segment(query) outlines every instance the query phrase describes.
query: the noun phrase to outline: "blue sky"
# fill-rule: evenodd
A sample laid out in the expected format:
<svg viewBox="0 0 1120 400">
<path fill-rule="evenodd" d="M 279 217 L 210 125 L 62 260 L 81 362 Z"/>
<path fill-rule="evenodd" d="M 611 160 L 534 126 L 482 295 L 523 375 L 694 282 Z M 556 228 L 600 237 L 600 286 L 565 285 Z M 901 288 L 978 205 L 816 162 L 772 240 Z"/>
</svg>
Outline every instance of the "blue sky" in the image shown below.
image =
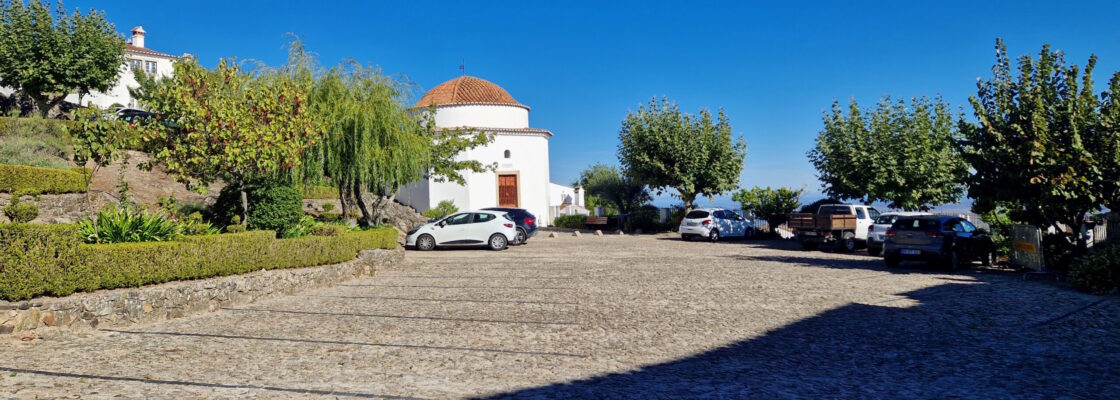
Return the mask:
<svg viewBox="0 0 1120 400">
<path fill-rule="evenodd" d="M 1098 54 L 1097 84 L 1102 89 L 1112 72 L 1120 70 L 1120 30 L 1116 30 L 1119 2 L 955 1 L 921 2 L 608 2 L 460 2 L 214 1 L 196 0 L 188 2 L 64 2 L 67 9 L 101 8 L 123 33 L 136 24 L 146 27 L 148 48 L 175 54 L 193 53 L 207 66 L 226 56 L 281 64 L 285 56 L 286 33 L 295 33 L 328 66 L 347 58 L 381 66 L 386 73 L 404 74 L 424 90 L 459 75 L 459 63 L 465 59 L 467 73 L 495 82 L 532 109 L 530 124 L 551 130 L 551 175 L 554 182 L 570 183 L 585 166 L 598 162 L 616 164 L 617 129 L 626 112 L 654 96 L 667 96 L 688 111 L 723 108 L 730 118 L 736 134 L 745 136 L 749 149 L 740 185 L 807 187 L 807 198 L 819 197 L 820 185 L 805 156 L 819 130 L 821 113 L 834 99 L 872 104 L 881 96 L 941 95 L 954 106 L 965 107 L 979 77 L 989 77 L 996 37 L 1004 37 L 1013 56 L 1038 52 L 1043 42 L 1065 51 L 1068 61 L 1083 66 L 1090 53 Z M 731 205 L 727 198 L 718 198 L 716 205 Z"/>
</svg>

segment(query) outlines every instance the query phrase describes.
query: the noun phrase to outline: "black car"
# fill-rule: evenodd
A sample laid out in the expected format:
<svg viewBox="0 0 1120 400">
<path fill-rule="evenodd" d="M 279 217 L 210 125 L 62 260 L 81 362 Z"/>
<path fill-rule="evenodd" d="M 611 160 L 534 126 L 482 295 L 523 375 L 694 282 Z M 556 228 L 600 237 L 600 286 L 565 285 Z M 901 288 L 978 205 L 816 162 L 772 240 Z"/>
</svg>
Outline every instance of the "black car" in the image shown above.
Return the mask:
<svg viewBox="0 0 1120 400">
<path fill-rule="evenodd" d="M 536 217 L 525 209 L 506 207 L 490 207 L 482 210 L 503 211 L 514 221 L 517 226 L 517 237 L 513 244 L 525 244 L 528 239 L 536 235 L 538 231 L 536 223 Z"/>
<path fill-rule="evenodd" d="M 896 267 L 904 260 L 922 260 L 942 263 L 954 270 L 975 260 L 979 260 L 985 265 L 991 265 L 995 258 L 995 247 L 992 238 L 983 230 L 978 228 L 966 219 L 952 216 L 917 216 L 913 217 L 899 217 L 887 232 L 884 247 L 885 261 L 888 267 Z"/>
</svg>

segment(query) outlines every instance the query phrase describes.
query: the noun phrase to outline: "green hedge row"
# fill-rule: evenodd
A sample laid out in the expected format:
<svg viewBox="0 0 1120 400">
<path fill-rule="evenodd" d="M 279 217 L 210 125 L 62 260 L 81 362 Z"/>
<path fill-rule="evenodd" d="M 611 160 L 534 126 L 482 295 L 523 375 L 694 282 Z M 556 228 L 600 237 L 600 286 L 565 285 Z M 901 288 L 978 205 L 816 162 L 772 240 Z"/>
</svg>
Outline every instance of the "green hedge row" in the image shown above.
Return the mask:
<svg viewBox="0 0 1120 400">
<path fill-rule="evenodd" d="M 9 193 L 40 194 L 81 193 L 86 191 L 86 174 L 89 174 L 89 170 L 84 168 L 77 168 L 64 170 L 60 169 L 0 164 L 0 192 Z"/>
<path fill-rule="evenodd" d="M 186 237 L 182 241 L 108 244 L 84 244 L 80 242 L 76 225 L 3 224 L 0 229 L 0 300 L 16 301 L 42 295 L 63 296 L 79 291 L 131 287 L 175 281 L 239 274 L 264 269 L 294 268 L 338 263 L 351 260 L 363 249 L 391 249 L 397 247 L 397 232 L 392 227 L 353 232 L 331 237 L 313 236 L 277 240 L 273 231 L 254 231 L 242 233 Z"/>
</svg>

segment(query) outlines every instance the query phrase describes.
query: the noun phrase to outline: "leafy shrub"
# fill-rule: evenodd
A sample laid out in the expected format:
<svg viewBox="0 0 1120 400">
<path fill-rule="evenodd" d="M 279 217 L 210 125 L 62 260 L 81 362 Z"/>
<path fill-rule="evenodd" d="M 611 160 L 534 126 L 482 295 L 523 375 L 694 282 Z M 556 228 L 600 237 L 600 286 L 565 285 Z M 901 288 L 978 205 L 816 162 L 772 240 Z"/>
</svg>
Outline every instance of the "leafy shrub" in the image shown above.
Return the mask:
<svg viewBox="0 0 1120 400">
<path fill-rule="evenodd" d="M 245 225 L 241 224 L 241 220 L 240 216 L 235 215 L 230 219 L 230 224 L 225 227 L 226 233 L 240 233 L 246 231 Z"/>
<path fill-rule="evenodd" d="M 325 212 L 320 214 L 318 219 L 323 222 L 328 223 L 338 222 L 342 220 L 342 214 L 335 212 Z"/>
<path fill-rule="evenodd" d="M 299 223 L 304 214 L 302 207 L 302 198 L 298 190 L 284 186 L 273 186 L 256 192 L 250 204 L 249 228 L 255 230 L 272 230 L 282 233 Z"/>
<path fill-rule="evenodd" d="M 585 227 L 585 224 L 587 216 L 581 215 L 563 215 L 555 218 L 553 225 L 563 228 L 581 229 Z"/>
<path fill-rule="evenodd" d="M 221 231 L 209 223 L 204 221 L 200 212 L 193 212 L 181 221 L 180 222 L 183 234 L 192 236 L 217 234 Z"/>
<path fill-rule="evenodd" d="M 314 236 L 341 236 L 349 230 L 347 228 L 341 225 L 335 224 L 319 224 L 311 229 L 310 234 Z"/>
<path fill-rule="evenodd" d="M 334 203 L 323 203 L 322 206 L 324 212 L 329 212 L 334 211 L 335 207 Z"/>
<path fill-rule="evenodd" d="M 313 218 L 305 215 L 306 216 L 301 217 L 297 223 L 288 227 L 285 231 L 280 232 L 280 237 L 289 238 L 303 237 L 311 235 L 312 230 L 317 226 L 321 224 Z"/>
<path fill-rule="evenodd" d="M 109 207 L 98 212 L 95 219 L 84 219 L 78 223 L 80 235 L 83 241 L 87 243 L 117 243 L 140 242 L 167 241 L 175 239 L 182 235 L 183 231 L 180 224 L 159 214 L 152 214 L 144 210 L 131 207 Z"/>
<path fill-rule="evenodd" d="M 438 203 L 437 207 L 428 210 L 422 213 L 426 217 L 432 219 L 437 219 L 445 217 L 459 211 L 452 200 L 443 200 Z"/>
<path fill-rule="evenodd" d="M 39 213 L 39 210 L 36 204 L 30 203 L 21 203 L 20 196 L 18 193 L 11 196 L 11 201 L 9 205 L 3 207 L 3 213 L 8 217 L 10 221 L 18 223 L 26 223 L 31 221 L 38 217 Z"/>
<path fill-rule="evenodd" d="M 1083 291 L 1095 293 L 1106 293 L 1113 290 L 1120 289 L 1120 246 L 1115 244 L 1099 248 L 1094 252 L 1075 261 L 1071 267 L 1068 276 L 1070 283 L 1076 288 Z"/>
<path fill-rule="evenodd" d="M 652 232 L 664 229 L 659 220 L 660 218 L 658 208 L 650 205 L 644 205 L 630 213 L 629 217 L 626 222 L 628 230 L 632 231 L 640 229 L 646 232 Z"/>
<path fill-rule="evenodd" d="M 366 231 L 346 232 L 338 236 L 311 236 L 293 239 L 276 239 L 273 231 L 258 231 L 224 235 L 184 237 L 180 241 L 137 243 L 81 244 L 77 225 L 62 225 L 0 224 L 0 299 L 14 301 L 26 299 L 41 295 L 65 296 L 75 292 L 138 286 L 181 280 L 238 274 L 265 269 L 293 268 L 331 264 L 352 260 L 363 249 L 391 249 L 397 247 L 397 231 L 391 228 L 380 228 Z"/>
<path fill-rule="evenodd" d="M 59 169 L 12 165 L 0 164 L 0 192 L 11 193 L 40 194 L 81 193 L 86 191 L 86 176 L 89 172 L 86 168 L 64 169 Z"/>
<path fill-rule="evenodd" d="M 666 228 L 675 232 L 679 227 L 686 213 L 684 207 L 673 207 L 668 220 L 666 224 Z"/>
</svg>

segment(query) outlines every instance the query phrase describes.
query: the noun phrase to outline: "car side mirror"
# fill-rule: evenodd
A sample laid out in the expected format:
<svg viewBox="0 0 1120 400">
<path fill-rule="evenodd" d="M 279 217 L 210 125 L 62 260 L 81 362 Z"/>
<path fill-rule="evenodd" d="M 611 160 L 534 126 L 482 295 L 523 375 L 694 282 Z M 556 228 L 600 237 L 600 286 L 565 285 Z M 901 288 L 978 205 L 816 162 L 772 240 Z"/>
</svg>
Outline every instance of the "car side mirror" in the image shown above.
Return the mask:
<svg viewBox="0 0 1120 400">
<path fill-rule="evenodd" d="M 438 226 L 442 228 L 443 227 L 447 225 L 446 219 L 445 221 L 440 221 L 438 224 Z"/>
</svg>

